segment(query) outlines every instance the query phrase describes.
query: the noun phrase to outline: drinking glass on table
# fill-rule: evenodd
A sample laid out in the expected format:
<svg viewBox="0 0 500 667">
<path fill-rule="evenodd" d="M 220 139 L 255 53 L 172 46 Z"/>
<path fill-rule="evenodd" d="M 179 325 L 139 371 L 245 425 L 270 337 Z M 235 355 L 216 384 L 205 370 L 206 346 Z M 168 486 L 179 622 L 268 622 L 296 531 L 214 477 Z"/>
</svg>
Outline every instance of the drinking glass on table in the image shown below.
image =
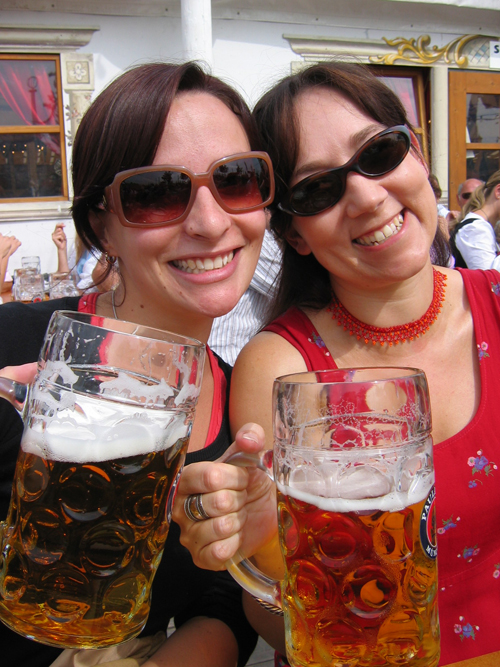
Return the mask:
<svg viewBox="0 0 500 667">
<path fill-rule="evenodd" d="M 76 286 L 75 278 L 73 274 L 66 272 L 62 272 L 58 273 L 53 273 L 49 275 L 49 298 L 53 299 L 70 296 L 78 296 L 80 293 Z"/>
<path fill-rule="evenodd" d="M 41 273 L 41 262 L 39 256 L 26 256 L 21 258 L 21 264 L 22 268 L 27 269 L 31 269 L 37 273 Z"/>
<path fill-rule="evenodd" d="M 0 619 L 13 630 L 34 640 L 61 647 L 98 648 L 127 641 L 141 632 L 149 615 L 151 586 L 168 533 L 173 499 L 185 458 L 202 376 L 205 346 L 195 340 L 159 330 L 89 314 L 59 311 L 52 316 L 39 359 L 37 378 L 31 388 L 0 377 L 0 394 L 22 412 L 24 427 L 7 520 L 0 527 L 2 559 L 0 573 Z"/>
<path fill-rule="evenodd" d="M 279 378 L 274 383 L 273 407 L 274 423 L 274 450 L 258 458 L 257 465 L 271 475 L 277 485 L 279 538 L 286 573 L 281 583 L 263 576 L 247 561 L 228 563 L 228 569 L 244 588 L 266 603 L 282 607 L 285 618 L 287 655 L 292 667 L 341 665 L 387 667 L 404 664 L 410 667 L 435 667 L 439 660 L 439 626 L 437 608 L 437 581 L 434 476 L 429 395 L 424 371 L 408 368 L 359 368 L 300 373 Z M 248 466 L 248 455 L 237 454 L 226 462 Z"/>
<path fill-rule="evenodd" d="M 43 275 L 31 268 L 22 268 L 14 270 L 13 296 L 14 300 L 26 303 L 38 302 L 44 300 L 45 296 L 45 291 Z"/>
</svg>

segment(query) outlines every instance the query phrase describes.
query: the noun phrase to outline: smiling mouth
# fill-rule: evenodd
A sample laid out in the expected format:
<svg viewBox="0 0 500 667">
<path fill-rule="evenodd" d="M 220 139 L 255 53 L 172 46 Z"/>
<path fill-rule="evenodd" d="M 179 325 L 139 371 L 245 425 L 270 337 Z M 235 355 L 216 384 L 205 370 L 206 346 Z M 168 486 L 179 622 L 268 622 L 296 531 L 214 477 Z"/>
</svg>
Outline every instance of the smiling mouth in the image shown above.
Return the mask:
<svg viewBox="0 0 500 667">
<path fill-rule="evenodd" d="M 397 234 L 400 230 L 403 224 L 403 216 L 401 212 L 391 222 L 387 224 L 381 229 L 377 230 L 371 234 L 359 237 L 353 242 L 364 246 L 375 246 L 383 244 L 388 239 Z"/>
<path fill-rule="evenodd" d="M 198 274 L 219 269 L 231 262 L 234 256 L 234 252 L 231 252 L 223 256 L 219 255 L 214 258 L 191 258 L 187 260 L 176 260 L 172 262 L 174 266 L 182 271 L 193 274 Z"/>
</svg>

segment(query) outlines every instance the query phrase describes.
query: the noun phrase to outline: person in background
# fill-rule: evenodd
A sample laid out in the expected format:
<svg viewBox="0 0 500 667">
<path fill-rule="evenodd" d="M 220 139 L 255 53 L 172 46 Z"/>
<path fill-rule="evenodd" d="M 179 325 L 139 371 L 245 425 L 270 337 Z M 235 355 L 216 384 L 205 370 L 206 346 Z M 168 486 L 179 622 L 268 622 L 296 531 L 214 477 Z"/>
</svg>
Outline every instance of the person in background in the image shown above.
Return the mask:
<svg viewBox="0 0 500 667">
<path fill-rule="evenodd" d="M 12 256 L 21 245 L 21 242 L 14 236 L 5 236 L 0 233 L 0 305 L 2 301 L 1 295 L 4 290 L 5 283 L 9 283 L 12 279 L 7 271 L 9 258 Z"/>
<path fill-rule="evenodd" d="M 450 243 L 457 267 L 473 269 L 500 269 L 499 247 L 496 240 L 495 227 L 500 218 L 500 169 L 488 179 L 487 183 L 477 187 L 466 201 L 461 218 L 452 231 L 450 237 Z"/>
<path fill-rule="evenodd" d="M 465 205 L 466 205 L 468 201 L 475 189 L 482 185 L 484 185 L 484 181 L 475 178 L 471 178 L 466 180 L 458 186 L 457 196 L 457 200 L 461 211 Z"/>
<path fill-rule="evenodd" d="M 74 196 L 72 210 L 76 231 L 88 250 L 105 255 L 108 273 L 117 265 L 121 282 L 115 290 L 33 304 L 9 303 L 0 308 L 0 368 L 36 362 L 50 315 L 56 310 L 73 310 L 133 322 L 207 341 L 213 320 L 231 311 L 249 286 L 257 264 L 266 226 L 265 206 L 272 200 L 274 190 L 271 160 L 260 149 L 259 134 L 247 106 L 237 92 L 193 63 L 180 64 L 154 63 L 133 68 L 112 82 L 94 101 L 80 123 L 73 147 L 72 170 Z M 172 522 L 154 584 L 149 618 L 139 642 L 148 657 L 157 647 L 157 635 L 164 641 L 150 661 L 124 656 L 123 665 L 221 667 L 243 667 L 255 647 L 256 637 L 243 612 L 241 589 L 227 573 L 213 573 L 196 567 L 188 551 L 179 543 L 179 527 Z M 185 463 L 219 458 L 232 442 L 227 415 L 231 368 L 207 347 L 201 388 Z M 3 666 L 39 667 L 101 664 L 111 660 L 105 649 L 93 651 L 65 651 L 28 640 L 0 625 Z M 14 469 L 22 433 L 22 422 L 14 408 L 2 399 L 0 403 L 0 496 L 2 517 L 6 515 Z M 174 619 L 176 631 L 166 639 L 165 635 L 170 619 Z M 146 173 L 149 187 L 143 188 L 141 177 Z M 203 267 L 194 273 L 190 268 L 193 262 Z"/>
<path fill-rule="evenodd" d="M 215 319 L 209 339 L 209 346 L 230 365 L 234 364 L 239 353 L 244 346 L 261 328 L 265 321 L 267 312 L 275 292 L 277 278 L 281 267 L 281 248 L 270 231 L 266 230 L 258 263 L 253 277 L 250 286 L 232 311 L 223 317 Z"/>
<path fill-rule="evenodd" d="M 56 224 L 56 226 L 52 235 L 52 239 L 57 248 L 58 262 L 57 273 L 67 273 L 71 272 L 75 274 L 77 288 L 83 291 L 95 285 L 93 273 L 98 263 L 101 254 L 95 255 L 83 245 L 82 241 L 77 236 L 68 254 L 68 249 L 67 238 L 64 230 L 65 224 L 61 222 Z M 104 289 L 101 291 L 108 291 Z"/>
<path fill-rule="evenodd" d="M 271 229 L 285 242 L 282 273 L 273 312 L 275 320 L 245 346 L 234 367 L 229 414 L 234 431 L 250 421 L 261 425 L 265 431 L 266 447 L 254 436 L 241 441 L 237 448 L 249 451 L 272 448 L 272 390 L 274 378 L 296 372 L 334 368 L 403 366 L 421 368 L 427 376 L 431 400 L 436 481 L 436 522 L 439 559 L 439 607 L 442 666 L 500 650 L 498 619 L 500 612 L 500 537 L 499 430 L 497 400 L 500 393 L 500 274 L 496 271 L 448 270 L 437 252 L 434 267 L 429 254 L 437 229 L 436 201 L 428 179 L 428 169 L 399 98 L 366 68 L 356 64 L 323 62 L 303 69 L 277 83 L 257 104 L 253 111 L 276 171 L 276 196 L 271 208 Z M 174 510 L 175 520 L 181 524 L 182 539 L 199 565 L 219 569 L 237 552 L 254 558 L 266 570 L 280 558 L 274 548 L 277 525 L 275 487 L 264 472 L 205 462 L 188 467 L 182 478 Z M 283 626 L 279 635 L 270 614 L 254 614 L 252 623 L 277 649 L 283 646 Z M 194 523 L 182 510 L 185 497 L 198 494 L 210 519 Z M 500 193 L 492 183 L 485 189 L 486 201 Z"/>
</svg>

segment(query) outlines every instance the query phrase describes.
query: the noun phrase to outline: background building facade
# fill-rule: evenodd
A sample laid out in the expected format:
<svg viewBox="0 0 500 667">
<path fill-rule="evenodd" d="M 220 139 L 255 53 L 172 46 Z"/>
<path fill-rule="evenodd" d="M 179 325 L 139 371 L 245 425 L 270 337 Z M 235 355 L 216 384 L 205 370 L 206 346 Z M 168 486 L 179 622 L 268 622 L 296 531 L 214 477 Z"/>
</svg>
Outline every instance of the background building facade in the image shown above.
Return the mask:
<svg viewBox="0 0 500 667">
<path fill-rule="evenodd" d="M 497 0 L 469 0 L 408 2 L 404 0 L 195 0 L 58 0 L 2 0 L 0 12 L 0 233 L 16 235 L 24 245 L 11 259 L 10 269 L 17 268 L 22 255 L 41 255 L 43 271 L 56 270 L 56 250 L 49 237 L 57 221 L 65 221 L 69 240 L 74 234 L 70 213 L 71 189 L 70 183 L 71 143 L 81 117 L 93 97 L 116 76 L 130 66 L 159 60 L 178 61 L 196 57 L 241 91 L 251 106 L 275 80 L 311 62 L 334 58 L 365 62 L 397 92 L 407 108 L 433 172 L 439 177 L 445 202 L 456 208 L 456 188 L 467 177 L 485 178 L 500 167 L 500 6 Z"/>
</svg>

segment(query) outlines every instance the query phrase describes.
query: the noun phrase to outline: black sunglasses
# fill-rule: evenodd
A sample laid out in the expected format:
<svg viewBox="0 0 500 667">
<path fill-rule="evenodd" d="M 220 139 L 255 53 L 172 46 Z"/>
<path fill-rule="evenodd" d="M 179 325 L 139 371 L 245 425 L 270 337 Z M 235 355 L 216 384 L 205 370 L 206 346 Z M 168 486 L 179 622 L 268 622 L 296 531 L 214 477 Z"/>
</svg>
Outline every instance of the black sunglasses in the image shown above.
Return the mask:
<svg viewBox="0 0 500 667">
<path fill-rule="evenodd" d="M 345 191 L 347 174 L 352 171 L 356 172 L 368 178 L 374 178 L 382 176 L 390 172 L 400 165 L 407 155 L 411 146 L 411 134 L 407 127 L 401 125 L 386 129 L 369 139 L 355 154 L 347 163 L 340 167 L 319 172 L 305 178 L 291 188 L 278 206 L 283 211 L 293 215 L 306 217 L 318 214 L 332 207 L 339 202 Z"/>
<path fill-rule="evenodd" d="M 464 192 L 466 193 L 461 193 L 461 195 L 460 195 L 462 199 L 467 200 L 471 197 L 472 193 L 473 192 Z"/>
<path fill-rule="evenodd" d="M 132 227 L 159 227 L 181 222 L 186 219 L 195 200 L 198 187 L 205 186 L 209 188 L 214 198 L 224 211 L 235 214 L 245 213 L 261 209 L 269 205 L 274 198 L 274 178 L 272 164 L 267 153 L 252 151 L 223 158 L 213 163 L 205 173 L 196 174 L 183 166 L 156 165 L 127 170 L 116 174 L 112 183 L 104 189 L 103 207 L 110 212 L 115 213 L 122 225 Z"/>
</svg>

